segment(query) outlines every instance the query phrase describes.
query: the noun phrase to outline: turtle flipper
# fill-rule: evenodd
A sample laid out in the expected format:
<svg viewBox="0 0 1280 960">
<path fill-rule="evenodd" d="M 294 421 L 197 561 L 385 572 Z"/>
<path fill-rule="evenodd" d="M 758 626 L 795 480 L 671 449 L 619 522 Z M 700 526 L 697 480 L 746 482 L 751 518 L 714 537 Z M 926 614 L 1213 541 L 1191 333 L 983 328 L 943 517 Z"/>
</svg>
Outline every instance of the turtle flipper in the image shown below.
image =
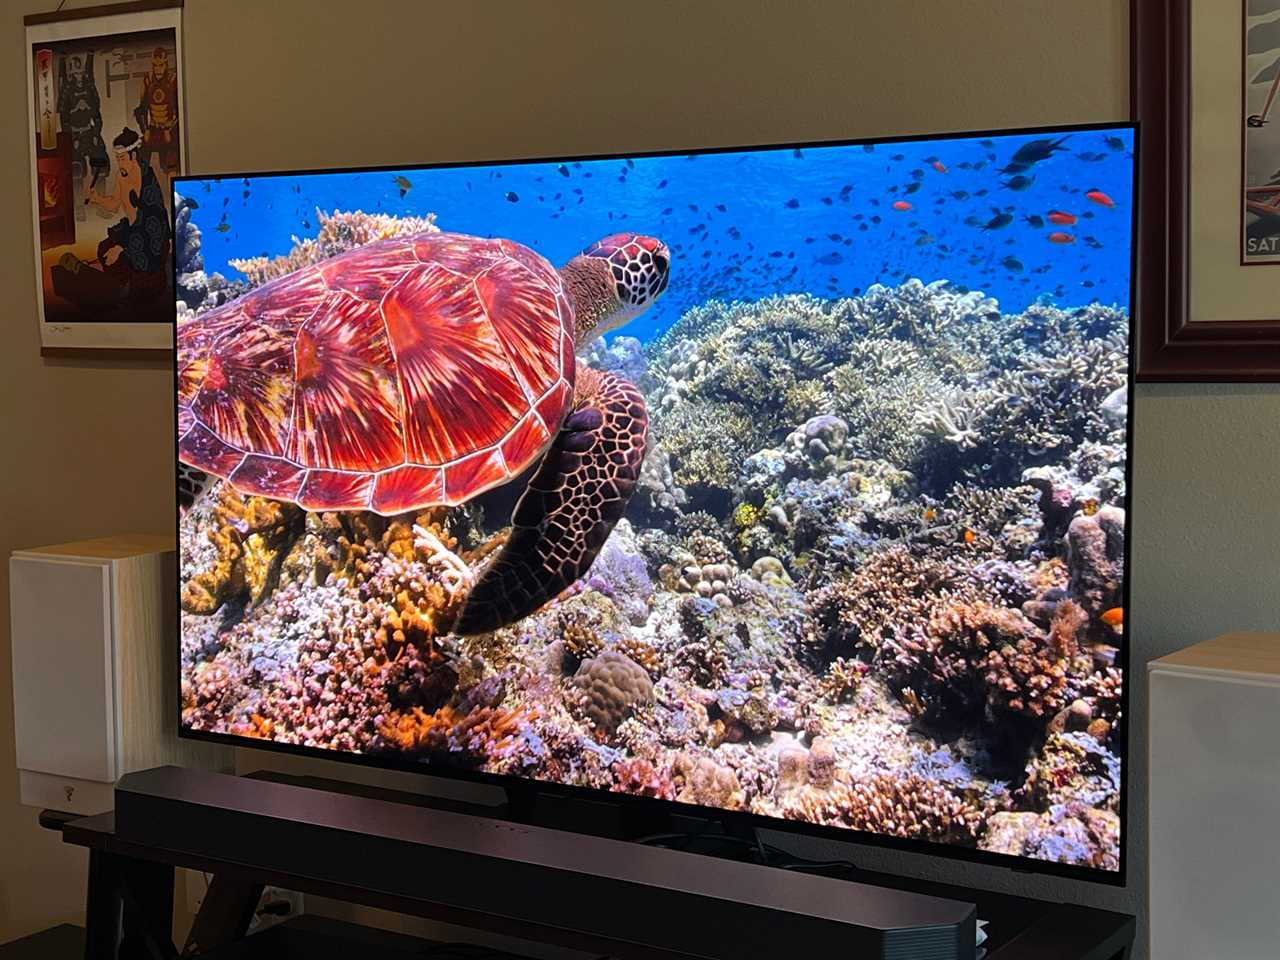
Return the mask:
<svg viewBox="0 0 1280 960">
<path fill-rule="evenodd" d="M 532 613 L 587 572 L 625 508 L 635 486 L 645 453 L 648 419 L 642 395 L 634 386 L 613 374 L 580 367 L 574 406 L 515 508 L 510 537 L 472 589 L 453 629 L 457 634 L 472 634 L 499 629 Z"/>
<path fill-rule="evenodd" d="M 185 463 L 179 462 L 178 467 L 178 500 L 180 513 L 185 514 L 208 490 L 212 485 L 214 478 L 200 470 Z"/>
</svg>

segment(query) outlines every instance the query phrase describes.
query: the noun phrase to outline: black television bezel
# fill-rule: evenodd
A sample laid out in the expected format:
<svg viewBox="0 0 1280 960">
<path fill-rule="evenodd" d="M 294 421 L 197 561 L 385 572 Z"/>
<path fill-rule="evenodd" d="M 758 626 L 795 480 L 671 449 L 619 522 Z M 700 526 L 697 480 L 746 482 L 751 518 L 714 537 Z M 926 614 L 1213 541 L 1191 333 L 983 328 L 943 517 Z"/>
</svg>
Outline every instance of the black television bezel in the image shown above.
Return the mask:
<svg viewBox="0 0 1280 960">
<path fill-rule="evenodd" d="M 1127 129 L 1132 136 L 1127 403 L 1125 447 L 1126 519 L 1122 603 L 1125 614 L 1119 648 L 1122 674 L 1122 737 L 1120 805 L 1120 865 L 1115 871 L 913 839 L 676 801 L 658 799 L 506 774 L 495 774 L 432 763 L 282 743 L 271 740 L 185 728 L 181 716 L 181 606 L 175 603 L 174 655 L 178 737 L 184 739 L 489 785 L 530 790 L 549 796 L 608 802 L 670 814 L 713 819 L 737 825 L 1011 869 L 1018 873 L 1051 875 L 1114 887 L 1126 886 L 1129 854 L 1129 803 L 1131 758 L 1130 667 L 1132 562 L 1133 440 L 1137 326 L 1134 317 L 1139 259 L 1138 188 L 1140 129 L 1135 121 L 1102 122 L 889 136 L 612 153 L 283 170 L 188 174 L 172 177 L 170 189 L 176 191 L 180 183 L 218 179 L 285 177 L 347 173 L 352 174 L 508 165 L 602 161 L 775 150 L 786 150 L 1039 135 L 1048 136 Z M 174 444 L 175 491 L 178 483 L 177 402 L 171 408 Z M 172 371 L 176 399 L 177 367 L 177 327 L 175 314 Z M 173 287 L 177 291 L 176 248 L 170 258 Z M 175 503 L 175 544 L 180 542 L 180 512 Z M 176 583 L 181 583 L 181 557 L 175 552 Z"/>
</svg>

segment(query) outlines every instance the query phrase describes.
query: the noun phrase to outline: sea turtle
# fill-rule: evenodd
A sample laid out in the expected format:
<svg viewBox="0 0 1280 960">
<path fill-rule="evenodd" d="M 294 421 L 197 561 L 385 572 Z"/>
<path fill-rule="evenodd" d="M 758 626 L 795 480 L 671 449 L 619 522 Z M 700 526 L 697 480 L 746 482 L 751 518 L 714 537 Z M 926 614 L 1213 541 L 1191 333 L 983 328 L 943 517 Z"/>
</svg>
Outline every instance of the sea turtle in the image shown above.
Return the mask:
<svg viewBox="0 0 1280 960">
<path fill-rule="evenodd" d="M 645 452 L 648 417 L 641 392 L 617 375 L 575 365 L 575 348 L 641 314 L 667 287 L 671 253 L 659 239 L 631 233 L 613 234 L 589 246 L 558 271 L 536 252 L 511 240 L 432 232 L 375 242 L 278 278 L 227 304 L 180 324 L 177 331 L 178 456 L 185 467 L 179 494 L 185 508 L 201 488 L 198 472 L 226 479 L 238 492 L 291 502 L 312 511 L 356 510 L 396 515 L 436 505 L 457 505 L 518 477 L 542 457 L 513 511 L 511 535 L 466 598 L 453 629 L 463 635 L 491 630 L 524 618 L 587 571 L 632 494 Z"/>
</svg>

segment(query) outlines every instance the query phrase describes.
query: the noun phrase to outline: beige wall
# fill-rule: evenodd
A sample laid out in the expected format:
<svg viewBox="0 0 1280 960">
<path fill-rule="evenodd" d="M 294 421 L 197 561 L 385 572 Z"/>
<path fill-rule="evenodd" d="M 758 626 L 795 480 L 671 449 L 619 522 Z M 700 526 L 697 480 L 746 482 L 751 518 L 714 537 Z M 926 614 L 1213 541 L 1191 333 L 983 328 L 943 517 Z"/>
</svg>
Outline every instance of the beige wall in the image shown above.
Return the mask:
<svg viewBox="0 0 1280 960">
<path fill-rule="evenodd" d="M 633 4 L 570 0 L 542 3 L 374 0 L 187 0 L 187 102 L 192 170 L 204 172 L 667 148 L 1118 119 L 1127 113 L 1127 6 L 1122 0 L 836 0 L 706 0 Z M 1280 516 L 1274 500 L 1280 448 L 1280 388 L 1142 387 L 1138 402 L 1134 519 L 1133 686 L 1140 692 L 1147 658 L 1227 629 L 1275 627 Z M 7 333 L 0 357 L 0 555 L 18 546 L 127 530 L 164 531 L 171 517 L 169 375 L 164 366 L 41 361 L 33 304 L 27 158 L 22 136 L 0 143 L 0 289 Z M 6 584 L 0 577 L 0 941 L 79 914 L 84 861 L 35 825 L 35 812 L 18 808 L 12 771 Z M 855 849 L 843 854 L 879 866 L 1138 912 L 1145 889 L 1142 696 L 1134 708 L 1129 890 L 1098 888 L 993 869 Z M 20 14 L 33 10 L 32 0 L 2 0 L 4 130 L 26 129 Z"/>
</svg>

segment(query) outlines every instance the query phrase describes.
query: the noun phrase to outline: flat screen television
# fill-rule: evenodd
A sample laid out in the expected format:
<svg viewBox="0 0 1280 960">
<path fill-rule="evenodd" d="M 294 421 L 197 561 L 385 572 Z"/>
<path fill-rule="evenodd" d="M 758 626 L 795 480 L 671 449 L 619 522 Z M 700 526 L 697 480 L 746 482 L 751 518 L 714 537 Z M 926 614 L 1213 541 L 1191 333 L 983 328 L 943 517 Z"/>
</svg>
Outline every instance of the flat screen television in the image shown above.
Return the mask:
<svg viewBox="0 0 1280 960">
<path fill-rule="evenodd" d="M 1113 124 L 860 141 L 386 168 L 181 177 L 174 180 L 181 731 L 186 736 L 689 811 L 834 837 L 1113 882 L 1123 881 L 1126 744 L 1125 676 L 1135 142 L 1133 125 Z"/>
</svg>

